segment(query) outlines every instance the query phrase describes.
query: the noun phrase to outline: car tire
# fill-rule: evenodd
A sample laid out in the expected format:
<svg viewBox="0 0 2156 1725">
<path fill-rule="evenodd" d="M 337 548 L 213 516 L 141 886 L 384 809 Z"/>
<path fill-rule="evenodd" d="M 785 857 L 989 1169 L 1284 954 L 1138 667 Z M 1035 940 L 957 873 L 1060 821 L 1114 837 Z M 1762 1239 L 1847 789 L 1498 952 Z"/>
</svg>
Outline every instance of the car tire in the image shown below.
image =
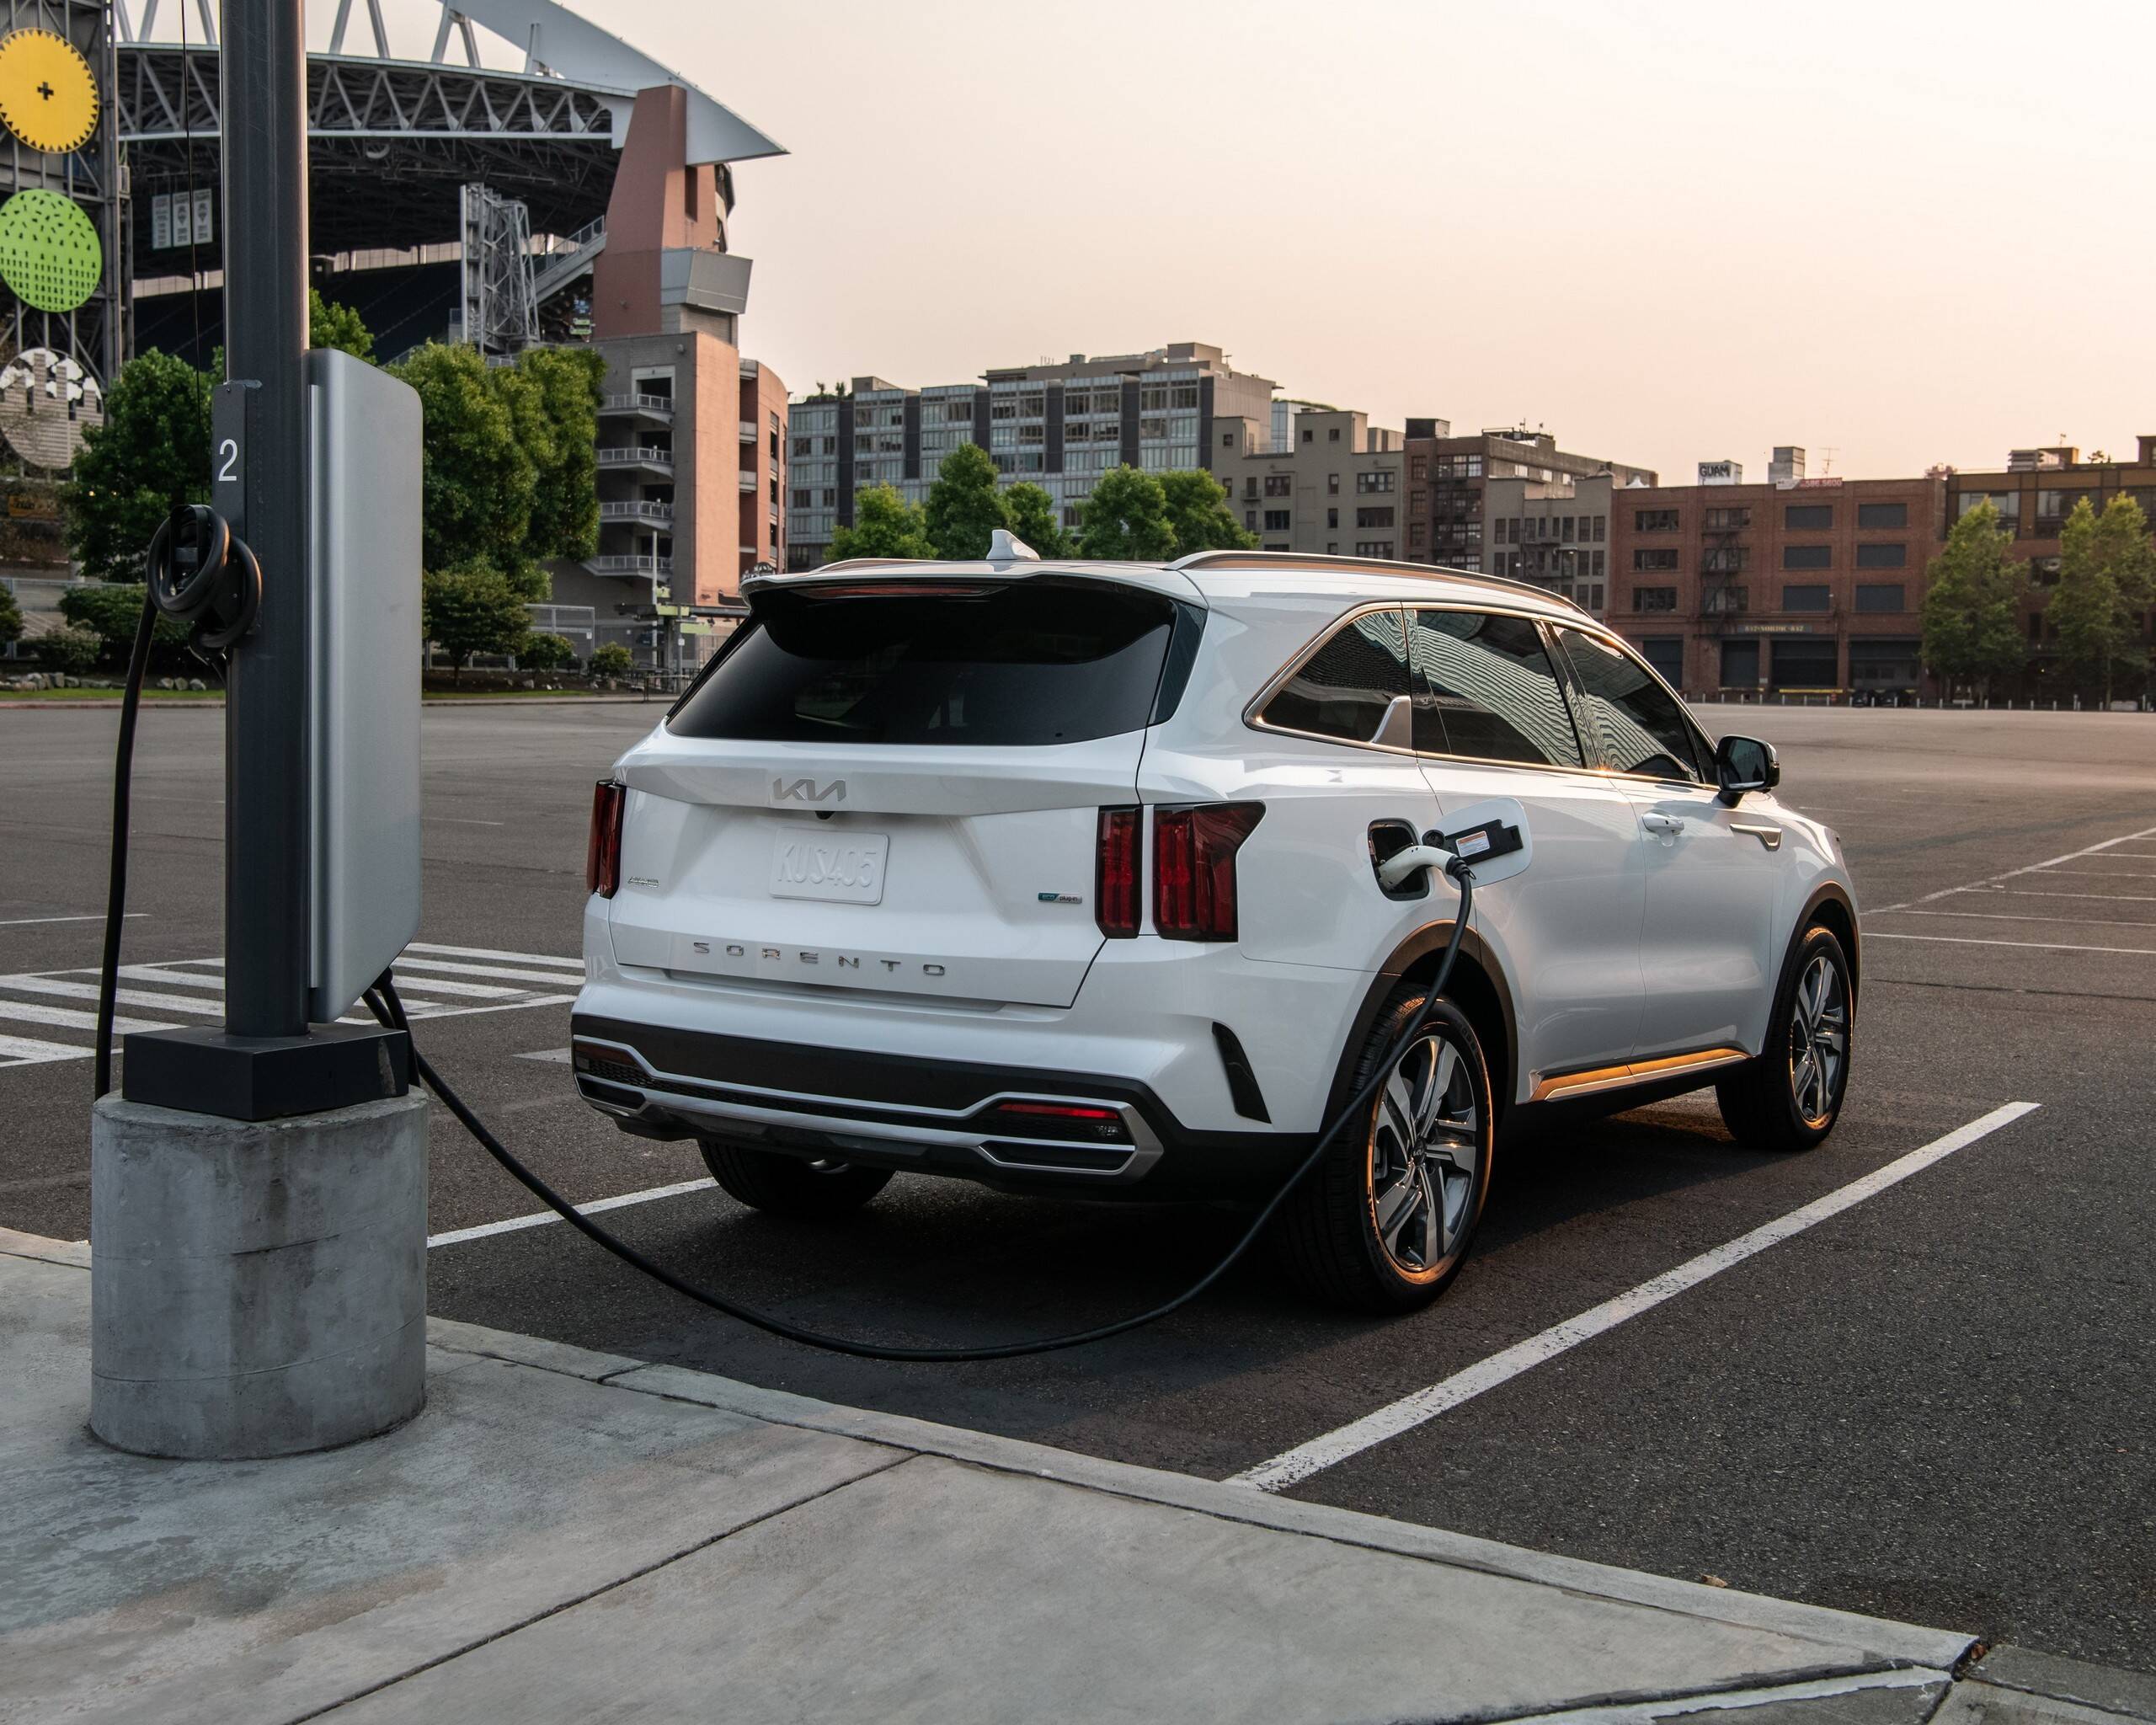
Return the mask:
<svg viewBox="0 0 2156 1725">
<path fill-rule="evenodd" d="M 892 1178 L 889 1171 L 830 1160 L 812 1161 L 750 1147 L 718 1139 L 704 1139 L 699 1141 L 705 1162 L 720 1188 L 741 1204 L 774 1215 L 805 1220 L 824 1219 L 849 1214 L 871 1201 Z"/>
<path fill-rule="evenodd" d="M 1369 1103 L 1367 1124 L 1344 1130 L 1282 1208 L 1279 1238 L 1291 1273 L 1310 1292 L 1328 1303 L 1365 1312 L 1394 1315 L 1427 1305 L 1449 1284 L 1465 1260 L 1488 1188 L 1492 1156 L 1493 1117 L 1486 1064 L 1474 1028 L 1451 1002 L 1441 1000 L 1405 1051 L 1393 1049 L 1426 997 L 1424 989 L 1409 983 L 1395 991 L 1379 1013 L 1356 1062 L 1350 1094 L 1360 1091 L 1390 1061 L 1394 1075 Z"/>
<path fill-rule="evenodd" d="M 1734 1139 L 1748 1148 L 1791 1153 L 1813 1148 L 1832 1132 L 1846 1092 L 1853 1045 L 1854 991 L 1845 951 L 1832 929 L 1816 924 L 1806 930 L 1778 985 L 1764 1052 L 1716 1082 L 1716 1094 L 1722 1116 Z"/>
</svg>

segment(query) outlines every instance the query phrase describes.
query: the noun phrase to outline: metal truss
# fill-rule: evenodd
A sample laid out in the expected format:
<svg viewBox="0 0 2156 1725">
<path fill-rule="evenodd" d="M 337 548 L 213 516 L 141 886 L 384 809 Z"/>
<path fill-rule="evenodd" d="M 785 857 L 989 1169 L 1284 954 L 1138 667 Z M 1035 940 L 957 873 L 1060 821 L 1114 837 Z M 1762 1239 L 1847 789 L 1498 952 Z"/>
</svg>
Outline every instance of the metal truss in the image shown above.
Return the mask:
<svg viewBox="0 0 2156 1725">
<path fill-rule="evenodd" d="M 504 198 L 484 184 L 471 184 L 462 190 L 462 338 L 488 355 L 512 355 L 538 342 L 539 325 L 528 213 L 521 201 Z"/>
</svg>

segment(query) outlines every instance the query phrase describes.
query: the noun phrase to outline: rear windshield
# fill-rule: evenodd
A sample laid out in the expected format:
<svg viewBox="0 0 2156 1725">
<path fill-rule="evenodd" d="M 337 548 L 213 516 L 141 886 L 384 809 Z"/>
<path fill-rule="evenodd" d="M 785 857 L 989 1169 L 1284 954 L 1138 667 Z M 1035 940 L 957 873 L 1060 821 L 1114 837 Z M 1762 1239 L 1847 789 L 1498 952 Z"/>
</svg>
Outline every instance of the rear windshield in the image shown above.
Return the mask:
<svg viewBox="0 0 2156 1725">
<path fill-rule="evenodd" d="M 855 587 L 773 594 L 669 719 L 675 735 L 742 740 L 1006 746 L 1067 744 L 1139 729 L 1150 724 L 1177 614 L 1172 601 L 1115 584 L 1033 579 L 1018 585 L 902 588 Z"/>
</svg>

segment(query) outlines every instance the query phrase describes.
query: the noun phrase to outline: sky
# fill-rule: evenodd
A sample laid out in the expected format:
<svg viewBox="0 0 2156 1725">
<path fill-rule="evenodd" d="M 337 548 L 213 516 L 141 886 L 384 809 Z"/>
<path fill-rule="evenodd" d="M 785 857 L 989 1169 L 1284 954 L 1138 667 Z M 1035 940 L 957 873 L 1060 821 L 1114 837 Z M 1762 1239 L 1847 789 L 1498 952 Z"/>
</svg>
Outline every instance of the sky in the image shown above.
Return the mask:
<svg viewBox="0 0 2156 1725">
<path fill-rule="evenodd" d="M 830 0 L 720 5 L 711 0 L 576 0 L 577 9 L 645 49 L 788 147 L 789 156 L 738 165 L 732 248 L 755 259 L 741 344 L 801 393 L 818 381 L 873 372 L 909 386 L 970 380 L 989 367 L 1203 340 L 1294 394 L 1367 410 L 1378 425 L 1435 414 L 1462 431 L 1518 422 L 1547 428 L 1564 447 L 1690 476 L 1698 460 L 1733 457 L 1761 478 L 1772 444 L 1806 446 L 1812 472 L 1882 477 L 2002 463 L 2009 447 L 2062 441 L 2119 453 L 2156 425 L 2156 235 L 2148 190 L 2156 160 L 2156 9 L 2143 3 L 1808 3 L 1537 0 Z"/>
</svg>

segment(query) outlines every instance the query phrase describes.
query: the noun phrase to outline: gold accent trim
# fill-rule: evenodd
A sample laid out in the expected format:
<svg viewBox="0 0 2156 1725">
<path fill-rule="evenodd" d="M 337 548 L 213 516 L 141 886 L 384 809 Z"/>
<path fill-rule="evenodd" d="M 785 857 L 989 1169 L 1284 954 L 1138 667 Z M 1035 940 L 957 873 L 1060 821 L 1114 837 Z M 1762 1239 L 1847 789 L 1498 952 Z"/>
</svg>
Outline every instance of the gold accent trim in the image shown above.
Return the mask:
<svg viewBox="0 0 2156 1725">
<path fill-rule="evenodd" d="M 1538 1081 L 1529 1100 L 1535 1102 L 1619 1089 L 1656 1078 L 1689 1071 L 1705 1071 L 1740 1062 L 1751 1058 L 1743 1049 L 1726 1046 L 1694 1052 L 1545 1076 Z"/>
</svg>

